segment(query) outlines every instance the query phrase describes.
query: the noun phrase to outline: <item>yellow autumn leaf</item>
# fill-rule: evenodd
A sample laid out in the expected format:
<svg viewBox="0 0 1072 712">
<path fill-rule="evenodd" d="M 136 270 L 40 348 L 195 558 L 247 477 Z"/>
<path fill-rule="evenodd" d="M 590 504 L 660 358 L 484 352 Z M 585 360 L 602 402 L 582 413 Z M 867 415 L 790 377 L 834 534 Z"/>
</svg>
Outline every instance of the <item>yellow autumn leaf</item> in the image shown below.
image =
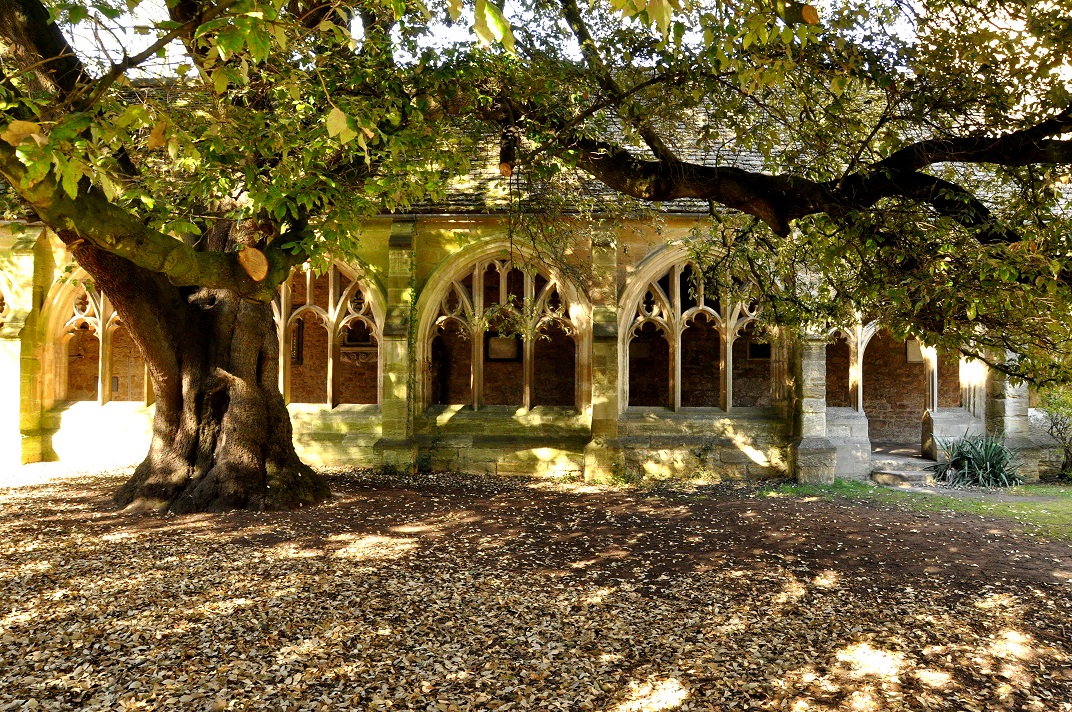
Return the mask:
<svg viewBox="0 0 1072 712">
<path fill-rule="evenodd" d="M 26 138 L 34 134 L 40 133 L 41 129 L 40 125 L 34 122 L 18 120 L 13 120 L 2 133 L 0 131 L 0 138 L 12 146 L 18 146 Z"/>
</svg>

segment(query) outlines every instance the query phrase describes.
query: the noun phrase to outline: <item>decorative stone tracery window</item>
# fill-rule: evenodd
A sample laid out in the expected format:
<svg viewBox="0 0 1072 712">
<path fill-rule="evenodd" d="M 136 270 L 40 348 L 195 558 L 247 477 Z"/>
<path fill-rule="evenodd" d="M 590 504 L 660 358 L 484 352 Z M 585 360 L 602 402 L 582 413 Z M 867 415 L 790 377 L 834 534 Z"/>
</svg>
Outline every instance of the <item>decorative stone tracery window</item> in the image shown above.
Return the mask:
<svg viewBox="0 0 1072 712">
<path fill-rule="evenodd" d="M 70 314 L 63 326 L 61 339 L 66 346 L 65 379 L 65 400 L 96 400 L 102 404 L 112 401 L 151 401 L 152 396 L 142 355 L 106 296 L 87 283 L 76 286 L 70 309 Z"/>
<path fill-rule="evenodd" d="M 697 407 L 719 408 L 729 412 L 734 407 L 771 406 L 771 349 L 756 333 L 757 307 L 745 303 L 723 304 L 718 295 L 708 295 L 702 280 L 695 279 L 696 266 L 683 260 L 648 280 L 644 291 L 634 289 L 632 303 L 622 304 L 627 310 L 623 328 L 623 401 L 626 405 L 678 409 Z"/>
<path fill-rule="evenodd" d="M 485 259 L 477 262 L 446 286 L 445 292 L 433 307 L 436 315 L 430 329 L 424 396 L 427 404 L 484 406 L 505 405 L 530 409 L 537 406 L 582 407 L 578 375 L 581 369 L 581 329 L 559 281 L 547 271 L 517 265 L 509 259 Z"/>
<path fill-rule="evenodd" d="M 326 273 L 318 276 L 308 270 L 297 270 L 281 288 L 279 296 L 273 306 L 277 325 L 280 331 L 280 385 L 287 403 L 323 403 L 333 407 L 340 404 L 375 404 L 381 401 L 381 384 L 380 350 L 384 309 L 374 290 L 360 278 L 358 272 L 343 264 L 333 264 Z"/>
</svg>

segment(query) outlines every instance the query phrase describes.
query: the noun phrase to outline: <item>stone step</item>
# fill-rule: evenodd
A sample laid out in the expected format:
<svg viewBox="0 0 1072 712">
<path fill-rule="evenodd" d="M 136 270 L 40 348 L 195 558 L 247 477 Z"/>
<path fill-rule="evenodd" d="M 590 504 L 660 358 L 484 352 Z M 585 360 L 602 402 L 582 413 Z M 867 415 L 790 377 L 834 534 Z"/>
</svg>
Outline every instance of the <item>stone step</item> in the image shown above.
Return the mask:
<svg viewBox="0 0 1072 712">
<path fill-rule="evenodd" d="M 926 471 L 929 466 L 934 464 L 934 461 L 918 457 L 901 456 L 891 455 L 872 455 L 871 461 L 872 465 L 872 470 L 893 471 Z"/>
<path fill-rule="evenodd" d="M 917 486 L 934 485 L 933 474 L 927 471 L 911 470 L 875 469 L 871 472 L 871 481 L 881 485 L 895 487 Z"/>
</svg>

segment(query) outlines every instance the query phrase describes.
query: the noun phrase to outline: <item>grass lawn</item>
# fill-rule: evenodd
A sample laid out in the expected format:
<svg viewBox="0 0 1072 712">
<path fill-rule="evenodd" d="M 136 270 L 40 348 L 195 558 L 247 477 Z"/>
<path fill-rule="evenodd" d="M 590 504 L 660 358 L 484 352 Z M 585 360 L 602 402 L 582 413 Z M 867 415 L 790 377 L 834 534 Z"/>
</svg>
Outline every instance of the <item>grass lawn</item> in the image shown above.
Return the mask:
<svg viewBox="0 0 1072 712">
<path fill-rule="evenodd" d="M 862 501 L 914 511 L 931 512 L 951 512 L 1014 520 L 1024 525 L 1032 533 L 1056 539 L 1072 540 L 1072 486 L 1045 484 L 1032 484 L 1001 490 L 950 490 L 946 493 L 933 493 L 883 487 L 855 481 L 839 480 L 832 485 L 782 484 L 768 491 L 767 496 L 815 497 L 830 501 L 841 499 Z"/>
</svg>

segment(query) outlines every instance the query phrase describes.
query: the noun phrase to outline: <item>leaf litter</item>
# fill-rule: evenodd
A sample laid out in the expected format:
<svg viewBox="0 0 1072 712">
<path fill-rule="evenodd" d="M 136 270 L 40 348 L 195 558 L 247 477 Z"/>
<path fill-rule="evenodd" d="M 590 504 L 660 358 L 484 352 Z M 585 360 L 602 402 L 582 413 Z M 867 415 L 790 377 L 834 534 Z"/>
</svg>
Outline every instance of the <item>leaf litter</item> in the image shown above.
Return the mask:
<svg viewBox="0 0 1072 712">
<path fill-rule="evenodd" d="M 336 497 L 325 506 L 299 512 L 172 516 L 131 515 L 111 510 L 107 497 L 126 473 L 77 474 L 0 491 L 0 710 L 608 710 L 1072 710 L 1072 625 L 1069 589 L 1072 549 L 980 518 L 914 514 L 863 505 L 765 497 L 755 488 L 614 489 L 509 478 L 333 471 L 329 475 Z"/>
</svg>

